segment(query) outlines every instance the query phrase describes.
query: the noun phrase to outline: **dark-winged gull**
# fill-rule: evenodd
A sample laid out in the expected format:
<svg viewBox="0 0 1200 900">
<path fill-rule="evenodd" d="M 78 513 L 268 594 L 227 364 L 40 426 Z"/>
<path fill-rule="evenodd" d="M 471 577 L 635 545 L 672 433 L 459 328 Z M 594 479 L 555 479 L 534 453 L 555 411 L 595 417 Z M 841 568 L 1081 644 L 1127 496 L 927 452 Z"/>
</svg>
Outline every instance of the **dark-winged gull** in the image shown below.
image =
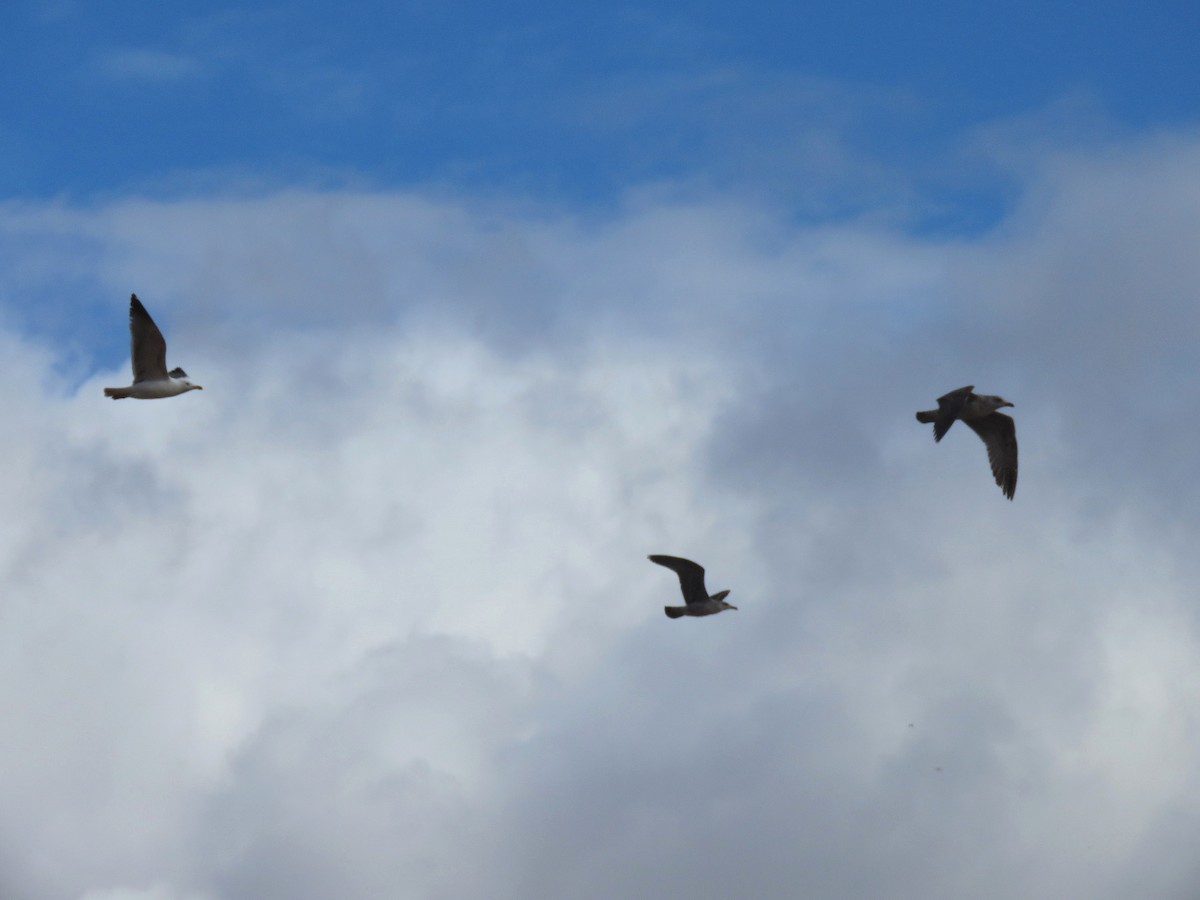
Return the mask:
<svg viewBox="0 0 1200 900">
<path fill-rule="evenodd" d="M 704 581 L 705 570 L 701 565 L 687 559 L 665 555 L 649 555 L 648 560 L 672 570 L 678 575 L 686 606 L 680 607 L 664 606 L 666 615 L 671 618 L 678 618 L 684 616 L 706 616 L 737 607 L 727 603 L 724 599 L 731 591 L 723 590 L 711 596 L 707 592 Z"/>
<path fill-rule="evenodd" d="M 166 343 L 162 334 L 136 295 L 132 293 L 130 306 L 131 358 L 133 373 L 133 384 L 129 387 L 104 389 L 104 395 L 113 399 L 127 398 L 152 399 L 174 396 L 194 389 L 199 390 L 202 386 L 190 383 L 182 367 L 168 372 L 166 365 Z"/>
<path fill-rule="evenodd" d="M 935 442 L 940 441 L 956 420 L 963 420 L 985 443 L 992 472 L 996 482 L 1010 501 L 1014 498 L 1018 468 L 1018 454 L 1014 419 L 997 411 L 1000 407 L 1014 407 L 1011 403 L 998 396 L 974 394 L 972 386 L 967 386 L 946 394 L 938 399 L 938 410 L 916 412 L 918 422 L 933 424 Z"/>
</svg>

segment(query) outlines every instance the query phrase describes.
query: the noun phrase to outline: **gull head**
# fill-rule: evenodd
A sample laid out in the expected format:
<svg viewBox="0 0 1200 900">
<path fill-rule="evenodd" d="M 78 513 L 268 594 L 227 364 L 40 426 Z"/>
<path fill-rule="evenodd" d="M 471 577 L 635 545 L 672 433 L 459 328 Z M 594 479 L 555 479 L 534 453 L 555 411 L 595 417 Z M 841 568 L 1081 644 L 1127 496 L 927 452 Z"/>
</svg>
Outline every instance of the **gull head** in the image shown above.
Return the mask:
<svg viewBox="0 0 1200 900">
<path fill-rule="evenodd" d="M 710 600 L 716 603 L 720 610 L 731 609 L 736 610 L 737 607 L 728 603 L 723 599 L 731 592 L 728 590 L 723 590 L 711 596 Z"/>
<path fill-rule="evenodd" d="M 182 393 L 193 389 L 202 390 L 202 386 L 194 384 L 187 379 L 187 373 L 181 367 L 177 367 L 168 373 L 168 379 L 178 387 L 177 393 Z"/>
<path fill-rule="evenodd" d="M 1014 407 L 1015 405 L 999 396 L 991 395 L 981 398 L 994 410 L 992 411 L 1005 407 Z"/>
</svg>

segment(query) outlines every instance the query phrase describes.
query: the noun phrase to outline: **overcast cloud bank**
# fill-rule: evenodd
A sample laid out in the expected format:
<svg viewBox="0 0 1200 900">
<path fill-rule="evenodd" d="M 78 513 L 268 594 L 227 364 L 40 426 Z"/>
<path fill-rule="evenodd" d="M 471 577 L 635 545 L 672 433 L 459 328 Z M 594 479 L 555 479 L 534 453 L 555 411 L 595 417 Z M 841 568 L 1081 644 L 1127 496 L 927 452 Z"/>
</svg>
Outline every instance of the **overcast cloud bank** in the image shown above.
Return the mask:
<svg viewBox="0 0 1200 900">
<path fill-rule="evenodd" d="M 426 195 L 287 191 L 260 197 L 0 207 L 0 378 L 8 385 L 0 532 L 0 701 L 9 734 L 0 775 L 0 895 L 32 899 L 193 900 L 419 897 L 1186 897 L 1195 887 L 1199 664 L 1196 611 L 1195 352 L 1200 315 L 1200 142 L 1185 134 L 1044 159 L 1029 175 L 1020 205 L 996 230 L 969 240 L 912 235 L 872 220 L 798 226 L 771 208 L 730 198 L 641 196 L 607 217 Z M 1013 400 L 1022 457 L 1016 502 L 1000 497 L 978 439 L 961 427 L 936 446 L 911 413 L 968 381 Z M 125 374 L 124 301 L 136 289 L 167 334 L 171 356 L 206 390 L 165 404 L 107 403 L 100 388 Z M 739 609 L 711 621 L 667 622 L 660 607 L 678 597 L 674 581 L 643 558 L 656 551 L 698 558 Z M 75 322 L 55 321 L 54 299 L 66 289 L 94 299 L 85 328 L 113 331 L 112 353 L 95 370 Z"/>
</svg>

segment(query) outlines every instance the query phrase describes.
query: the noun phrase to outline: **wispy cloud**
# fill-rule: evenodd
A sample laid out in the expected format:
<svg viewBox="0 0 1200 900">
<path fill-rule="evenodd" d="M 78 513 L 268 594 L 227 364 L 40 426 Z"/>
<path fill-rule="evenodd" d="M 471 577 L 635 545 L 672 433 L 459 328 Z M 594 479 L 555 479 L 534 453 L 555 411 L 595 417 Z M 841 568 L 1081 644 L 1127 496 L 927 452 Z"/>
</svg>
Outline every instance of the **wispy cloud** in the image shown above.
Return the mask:
<svg viewBox="0 0 1200 900">
<path fill-rule="evenodd" d="M 98 55 L 95 61 L 95 70 L 113 80 L 167 83 L 193 79 L 209 74 L 209 70 L 200 60 L 191 55 L 161 50 L 123 48 L 110 50 Z"/>
<path fill-rule="evenodd" d="M 30 17 L 35 22 L 41 25 L 62 23 L 78 16 L 82 9 L 77 0 L 33 0 L 28 5 Z"/>
<path fill-rule="evenodd" d="M 262 75 L 262 89 L 286 102 L 296 112 L 307 120 L 331 120 L 358 116 L 367 111 L 374 98 L 373 82 L 362 73 L 344 66 L 318 63 L 306 64 L 297 61 L 294 65 L 270 70 Z"/>
</svg>

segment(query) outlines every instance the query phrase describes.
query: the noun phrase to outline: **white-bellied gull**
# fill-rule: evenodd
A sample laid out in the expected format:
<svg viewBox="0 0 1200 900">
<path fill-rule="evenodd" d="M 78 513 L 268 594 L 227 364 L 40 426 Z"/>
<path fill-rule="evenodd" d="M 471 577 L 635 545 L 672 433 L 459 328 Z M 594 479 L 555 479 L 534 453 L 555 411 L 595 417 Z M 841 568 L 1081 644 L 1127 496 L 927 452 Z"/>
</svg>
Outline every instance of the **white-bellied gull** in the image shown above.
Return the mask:
<svg viewBox="0 0 1200 900">
<path fill-rule="evenodd" d="M 120 388 L 104 388 L 104 395 L 113 399 L 131 398 L 142 399 L 153 399 L 174 396 L 194 389 L 199 390 L 202 386 L 191 383 L 181 367 L 168 372 L 166 364 L 166 343 L 162 334 L 136 295 L 132 293 L 130 306 L 131 358 L 133 374 L 132 386 Z"/>
<path fill-rule="evenodd" d="M 1014 419 L 997 411 L 1000 407 L 1014 407 L 1011 403 L 998 396 L 974 394 L 972 386 L 967 386 L 946 394 L 938 399 L 938 410 L 916 412 L 918 422 L 933 424 L 935 442 L 940 441 L 956 420 L 963 420 L 985 443 L 992 472 L 996 482 L 1010 501 L 1014 498 L 1018 469 L 1018 452 Z"/>
<path fill-rule="evenodd" d="M 723 590 L 711 596 L 707 592 L 704 581 L 705 570 L 701 565 L 687 559 L 665 555 L 649 555 L 648 560 L 672 570 L 678 575 L 682 592 L 687 605 L 680 607 L 664 606 L 666 615 L 671 618 L 678 618 L 684 616 L 706 616 L 737 607 L 727 603 L 724 599 L 731 591 Z"/>
</svg>

